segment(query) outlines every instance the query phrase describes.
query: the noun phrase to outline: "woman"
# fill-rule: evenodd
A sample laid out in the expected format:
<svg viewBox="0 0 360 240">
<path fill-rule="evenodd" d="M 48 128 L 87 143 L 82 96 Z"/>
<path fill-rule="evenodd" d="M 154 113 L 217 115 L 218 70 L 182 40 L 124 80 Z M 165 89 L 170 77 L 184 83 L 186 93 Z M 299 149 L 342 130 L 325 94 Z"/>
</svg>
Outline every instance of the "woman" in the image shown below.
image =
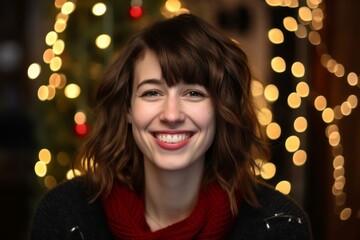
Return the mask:
<svg viewBox="0 0 360 240">
<path fill-rule="evenodd" d="M 250 91 L 251 77 L 245 54 L 235 42 L 199 18 L 189 14 L 184 14 L 148 27 L 132 38 L 120 54 L 114 60 L 99 86 L 96 97 L 97 120 L 87 142 L 82 149 L 80 156 L 84 161 L 85 176 L 67 182 L 50 191 L 39 204 L 32 228 L 32 239 L 310 239 L 310 229 L 305 214 L 292 200 L 270 188 L 258 183 L 254 174 L 256 168 L 255 159 L 260 156 L 266 158 L 268 154 L 266 143 L 259 128 Z"/>
</svg>

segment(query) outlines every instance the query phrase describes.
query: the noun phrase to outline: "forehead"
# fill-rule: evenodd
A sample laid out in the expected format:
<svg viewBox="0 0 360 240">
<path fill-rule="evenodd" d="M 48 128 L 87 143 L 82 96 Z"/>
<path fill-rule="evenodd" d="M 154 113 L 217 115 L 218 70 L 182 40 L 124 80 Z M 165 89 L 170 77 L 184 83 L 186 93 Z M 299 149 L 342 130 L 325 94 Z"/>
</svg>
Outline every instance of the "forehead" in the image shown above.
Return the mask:
<svg viewBox="0 0 360 240">
<path fill-rule="evenodd" d="M 134 84 L 138 84 L 145 80 L 150 79 L 159 79 L 159 80 L 163 78 L 161 68 L 158 59 L 156 55 L 152 50 L 146 49 L 139 59 L 135 62 L 134 69 Z"/>
</svg>

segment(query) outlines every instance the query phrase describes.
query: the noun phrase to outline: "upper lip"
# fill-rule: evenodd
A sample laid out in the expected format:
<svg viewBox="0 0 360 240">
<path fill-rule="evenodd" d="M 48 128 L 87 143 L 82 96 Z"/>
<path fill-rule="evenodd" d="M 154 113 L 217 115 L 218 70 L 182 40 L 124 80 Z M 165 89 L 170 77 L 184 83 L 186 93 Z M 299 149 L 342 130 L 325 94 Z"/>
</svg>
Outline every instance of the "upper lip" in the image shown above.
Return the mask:
<svg viewBox="0 0 360 240">
<path fill-rule="evenodd" d="M 181 130 L 175 130 L 177 131 L 171 130 L 162 130 L 158 131 L 152 131 L 151 133 L 156 139 L 158 135 L 179 135 L 184 134 L 188 135 L 188 138 L 192 137 L 195 133 L 195 131 L 183 130 L 179 131 Z"/>
<path fill-rule="evenodd" d="M 150 132 L 154 135 L 159 134 L 168 134 L 172 135 L 179 134 L 190 134 L 190 135 L 194 134 L 194 131 L 184 130 L 160 130 L 158 131 L 154 131 Z"/>
</svg>

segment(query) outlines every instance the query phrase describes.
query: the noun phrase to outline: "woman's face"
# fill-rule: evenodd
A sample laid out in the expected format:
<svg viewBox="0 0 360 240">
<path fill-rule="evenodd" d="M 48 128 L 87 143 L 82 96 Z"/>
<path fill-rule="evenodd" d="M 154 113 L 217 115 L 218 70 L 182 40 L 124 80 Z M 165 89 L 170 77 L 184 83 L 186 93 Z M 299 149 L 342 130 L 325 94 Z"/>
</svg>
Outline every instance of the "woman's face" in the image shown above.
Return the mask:
<svg viewBox="0 0 360 240">
<path fill-rule="evenodd" d="M 144 56 L 136 62 L 134 70 L 134 78 L 131 102 L 131 107 L 128 113 L 128 119 L 130 124 L 132 124 L 132 132 L 136 143 L 144 155 L 144 161 L 149 161 L 157 167 L 164 170 L 179 170 L 190 166 L 197 161 L 204 161 L 205 154 L 213 141 L 215 133 L 215 121 L 214 110 L 211 99 L 208 92 L 203 86 L 194 84 L 187 84 L 182 81 L 178 84 L 169 88 L 163 79 L 161 69 L 155 53 L 146 49 Z"/>
</svg>

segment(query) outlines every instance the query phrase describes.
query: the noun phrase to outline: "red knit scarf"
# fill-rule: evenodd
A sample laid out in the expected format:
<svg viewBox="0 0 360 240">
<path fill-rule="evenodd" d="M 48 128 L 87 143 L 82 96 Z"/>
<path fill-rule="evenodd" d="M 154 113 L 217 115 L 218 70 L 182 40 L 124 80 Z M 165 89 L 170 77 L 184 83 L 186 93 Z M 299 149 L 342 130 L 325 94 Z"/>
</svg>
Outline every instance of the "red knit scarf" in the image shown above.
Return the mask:
<svg viewBox="0 0 360 240">
<path fill-rule="evenodd" d="M 102 198 L 102 204 L 104 208 L 108 223 L 112 233 L 116 239 L 127 240 L 147 240 L 154 239 L 178 240 L 197 239 L 216 240 L 225 239 L 229 232 L 234 222 L 235 218 L 231 213 L 228 196 L 224 190 L 219 185 L 214 183 L 209 185 L 201 190 L 197 204 L 189 217 L 179 222 L 154 232 L 151 231 L 145 219 L 144 194 L 139 196 L 128 188 L 117 183 L 115 183 L 110 194 L 106 198 Z"/>
</svg>

